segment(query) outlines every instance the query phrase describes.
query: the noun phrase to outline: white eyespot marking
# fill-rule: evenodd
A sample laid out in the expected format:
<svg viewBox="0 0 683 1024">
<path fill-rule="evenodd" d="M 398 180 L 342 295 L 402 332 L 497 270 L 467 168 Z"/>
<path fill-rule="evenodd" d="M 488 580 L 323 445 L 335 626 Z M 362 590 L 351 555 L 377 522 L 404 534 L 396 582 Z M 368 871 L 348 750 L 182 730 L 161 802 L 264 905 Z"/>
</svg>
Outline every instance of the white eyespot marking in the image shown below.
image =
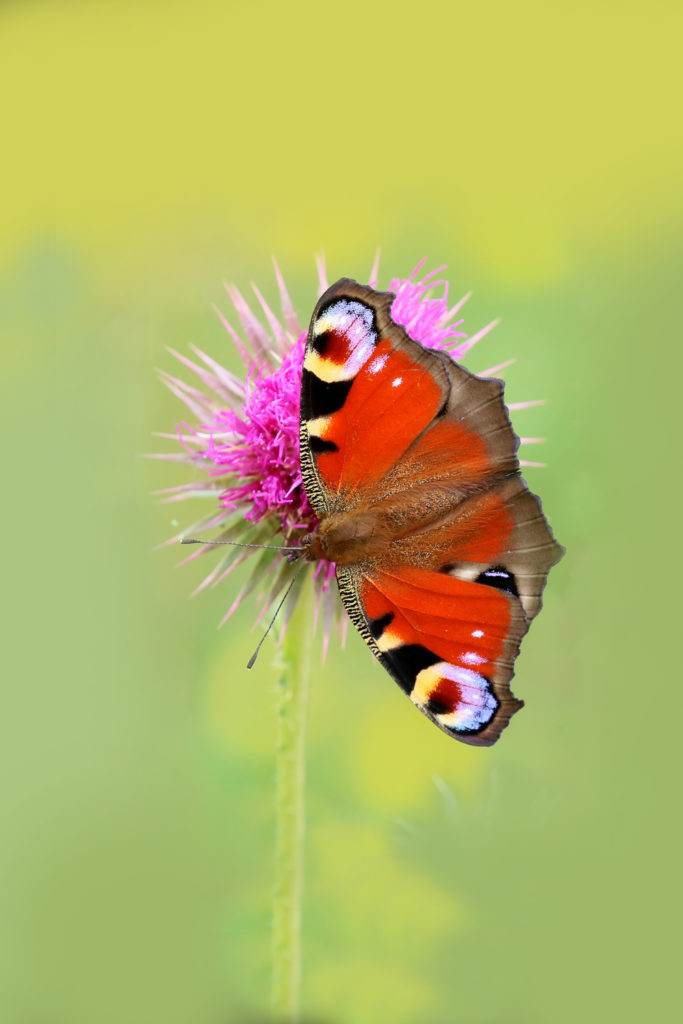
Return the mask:
<svg viewBox="0 0 683 1024">
<path fill-rule="evenodd" d="M 374 334 L 373 327 L 373 311 L 370 307 L 358 301 L 342 299 L 329 306 L 318 319 L 314 326 L 314 334 L 317 336 L 328 331 L 346 332 L 354 321 L 361 321 L 353 330 Z"/>
<path fill-rule="evenodd" d="M 490 721 L 498 707 L 498 701 L 491 690 L 488 680 L 482 675 L 470 669 L 444 662 L 440 662 L 430 666 L 418 673 L 413 690 L 410 695 L 414 703 L 421 705 L 428 704 L 431 693 L 439 684 L 439 680 L 452 680 L 458 686 L 459 698 L 453 710 L 435 716 L 441 724 L 456 731 L 470 731 L 477 730 Z"/>
<path fill-rule="evenodd" d="M 336 335 L 337 358 L 333 360 L 317 354 L 314 349 L 309 350 L 304 363 L 305 368 L 315 373 L 320 379 L 329 382 L 353 379 L 372 355 L 377 339 L 377 333 L 373 328 L 374 316 L 372 308 L 360 302 L 342 299 L 329 306 L 316 321 L 313 328 L 313 334 L 317 337 L 328 332 Z M 344 358 L 340 363 L 339 357 Z"/>
<path fill-rule="evenodd" d="M 392 387 L 396 387 L 400 386 L 402 382 L 402 378 L 399 376 L 392 381 Z"/>
<path fill-rule="evenodd" d="M 467 652 L 462 655 L 460 659 L 464 664 L 473 665 L 480 665 L 485 663 L 487 659 L 473 652 Z"/>
<path fill-rule="evenodd" d="M 368 368 L 368 372 L 372 374 L 376 374 L 383 368 L 387 360 L 388 356 L 386 353 L 379 356 L 373 360 L 370 364 Z"/>
<path fill-rule="evenodd" d="M 484 632 L 483 631 L 479 629 L 472 632 L 470 636 L 478 638 L 484 636 Z"/>
</svg>

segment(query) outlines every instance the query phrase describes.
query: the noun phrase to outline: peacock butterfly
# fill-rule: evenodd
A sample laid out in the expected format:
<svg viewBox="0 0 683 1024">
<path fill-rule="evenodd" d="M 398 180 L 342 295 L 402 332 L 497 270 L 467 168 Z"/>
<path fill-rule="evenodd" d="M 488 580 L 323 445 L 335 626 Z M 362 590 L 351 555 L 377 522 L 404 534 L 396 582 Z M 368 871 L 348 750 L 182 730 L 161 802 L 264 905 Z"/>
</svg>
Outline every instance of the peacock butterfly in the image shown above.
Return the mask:
<svg viewBox="0 0 683 1024">
<path fill-rule="evenodd" d="M 541 595 L 549 569 L 564 553 L 553 537 L 538 501 L 521 478 L 517 452 L 519 441 L 508 419 L 500 380 L 477 378 L 441 351 L 425 349 L 390 318 L 394 296 L 343 278 L 322 294 L 312 316 L 304 357 L 301 392 L 300 455 L 304 488 L 320 524 L 302 543 L 304 559 L 334 561 L 341 598 L 349 617 L 378 660 L 419 709 L 443 731 L 470 745 L 492 745 L 523 702 L 515 698 L 509 686 L 520 642 L 541 606 Z"/>
</svg>

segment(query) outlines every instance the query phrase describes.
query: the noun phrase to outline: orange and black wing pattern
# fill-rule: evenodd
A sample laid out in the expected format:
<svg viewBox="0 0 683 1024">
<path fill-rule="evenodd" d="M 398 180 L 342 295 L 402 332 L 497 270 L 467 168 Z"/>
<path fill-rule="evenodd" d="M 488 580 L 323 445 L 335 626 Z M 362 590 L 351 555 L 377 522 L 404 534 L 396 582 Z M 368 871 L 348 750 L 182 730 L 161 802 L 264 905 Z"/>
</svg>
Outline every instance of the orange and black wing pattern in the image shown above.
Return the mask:
<svg viewBox="0 0 683 1024">
<path fill-rule="evenodd" d="M 448 376 L 438 357 L 413 341 L 390 320 L 391 293 L 378 293 L 345 279 L 331 287 L 319 301 L 311 321 L 303 366 L 301 400 L 301 463 L 307 494 L 316 514 L 321 517 L 337 505 L 343 496 L 365 491 L 397 463 L 441 409 L 449 393 Z"/>
<path fill-rule="evenodd" d="M 542 590 L 550 567 L 561 557 L 562 549 L 552 538 L 539 504 L 519 477 L 511 477 L 495 488 L 464 500 L 450 517 L 405 537 L 387 562 L 337 569 L 340 592 L 349 616 L 378 659 L 420 710 L 444 731 L 471 745 L 492 745 L 522 703 L 513 696 L 510 686 L 520 642 L 540 607 Z"/>
<path fill-rule="evenodd" d="M 367 575 L 344 568 L 337 572 L 341 595 L 349 615 L 377 658 L 417 707 L 443 731 L 473 745 L 491 745 L 522 703 L 512 695 L 509 685 L 514 659 L 528 625 L 513 595 L 483 582 L 466 581 L 446 575 L 406 566 L 375 571 Z"/>
<path fill-rule="evenodd" d="M 504 406 L 502 381 L 475 377 L 442 352 L 425 349 L 390 318 L 393 296 L 341 279 L 321 297 L 312 318 L 304 360 L 301 409 L 301 461 L 304 483 L 311 505 L 320 519 L 349 510 L 371 511 L 387 537 L 380 554 L 336 571 L 346 610 L 375 655 L 412 700 L 438 727 L 468 743 L 490 746 L 521 704 L 509 689 L 520 641 L 538 610 L 548 570 L 561 556 L 538 502 L 521 479 L 517 457 L 518 442 Z"/>
</svg>

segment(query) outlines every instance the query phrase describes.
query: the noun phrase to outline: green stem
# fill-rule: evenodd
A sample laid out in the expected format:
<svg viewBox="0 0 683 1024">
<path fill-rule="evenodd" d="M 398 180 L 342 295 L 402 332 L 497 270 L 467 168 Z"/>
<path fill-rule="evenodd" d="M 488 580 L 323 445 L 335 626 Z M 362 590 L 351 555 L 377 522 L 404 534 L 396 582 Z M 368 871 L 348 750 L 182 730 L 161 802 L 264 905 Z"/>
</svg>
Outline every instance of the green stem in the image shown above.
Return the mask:
<svg viewBox="0 0 683 1024">
<path fill-rule="evenodd" d="M 276 1020 L 293 1024 L 299 1021 L 301 968 L 301 904 L 303 869 L 303 846 L 305 815 L 305 732 L 310 673 L 312 622 L 311 613 L 311 580 L 305 579 L 295 611 L 287 627 L 283 645 L 283 659 L 279 685 L 278 731 L 276 757 L 276 824 L 274 877 L 272 950 L 273 960 L 272 1005 Z"/>
</svg>

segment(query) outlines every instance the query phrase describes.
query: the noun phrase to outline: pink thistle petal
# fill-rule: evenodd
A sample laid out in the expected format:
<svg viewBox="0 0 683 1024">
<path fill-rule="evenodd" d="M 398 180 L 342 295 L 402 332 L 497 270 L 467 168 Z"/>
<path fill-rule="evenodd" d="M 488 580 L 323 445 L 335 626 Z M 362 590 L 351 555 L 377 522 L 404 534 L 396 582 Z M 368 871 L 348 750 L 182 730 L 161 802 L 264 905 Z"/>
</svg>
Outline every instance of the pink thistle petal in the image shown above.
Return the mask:
<svg viewBox="0 0 683 1024">
<path fill-rule="evenodd" d="M 447 288 L 444 288 L 444 295 L 440 297 L 431 297 L 431 290 L 443 282 L 428 282 L 438 271 L 431 273 L 417 283 L 412 280 L 424 264 L 424 259 L 407 279 L 393 279 L 388 289 L 396 295 L 392 305 L 391 314 L 395 321 L 403 326 L 411 338 L 428 347 L 435 348 L 443 348 L 454 339 L 464 339 L 467 335 L 455 329 L 458 325 L 449 323 L 449 312 L 447 302 Z"/>
<path fill-rule="evenodd" d="M 315 259 L 319 282 L 318 298 L 327 290 L 329 286 L 327 277 L 325 257 L 323 253 L 319 256 L 316 256 Z"/>
<path fill-rule="evenodd" d="M 426 257 L 423 257 L 416 266 L 411 273 L 407 279 L 408 282 L 412 282 L 414 278 L 422 268 L 426 262 Z"/>
<path fill-rule="evenodd" d="M 371 287 L 376 288 L 379 281 L 380 248 L 378 248 L 373 261 L 369 276 L 368 282 Z"/>
<path fill-rule="evenodd" d="M 437 276 L 441 271 L 446 269 L 446 265 L 441 265 L 421 279 L 420 286 L 432 288 L 443 282 L 439 281 L 429 283 L 430 279 Z M 421 261 L 424 265 L 425 260 Z"/>
<path fill-rule="evenodd" d="M 219 566 L 219 572 L 212 580 L 210 586 L 213 588 L 220 584 L 237 568 L 244 562 L 253 557 L 253 552 L 249 549 L 243 549 L 235 548 L 236 553 L 228 565 L 223 561 Z"/>
<path fill-rule="evenodd" d="M 495 375 L 502 370 L 507 368 L 515 363 L 516 359 L 510 359 L 479 373 L 478 376 L 483 377 L 490 377 Z"/>
<path fill-rule="evenodd" d="M 259 571 L 258 565 L 255 571 L 242 587 L 232 604 L 219 623 L 219 629 L 232 616 L 242 602 L 261 584 L 263 577 L 263 573 Z M 234 563 L 219 577 L 213 581 L 212 586 L 214 587 L 231 573 L 234 568 L 249 556 L 244 549 L 236 549 L 241 552 L 235 559 Z M 262 556 L 265 555 L 270 556 L 272 552 L 261 552 Z M 260 559 L 262 564 L 263 558 Z"/>
<path fill-rule="evenodd" d="M 185 366 L 194 372 L 204 386 L 214 393 L 223 400 L 230 402 L 234 400 L 229 390 L 225 389 L 223 383 L 222 379 L 213 373 L 177 352 L 171 346 L 166 349 Z"/>
<path fill-rule="evenodd" d="M 211 369 L 227 391 L 236 399 L 240 401 L 244 400 L 245 390 L 244 383 L 237 377 L 195 346 L 191 345 L 190 347 L 201 360 Z"/>
<path fill-rule="evenodd" d="M 184 420 L 182 423 L 176 424 L 176 436 L 181 446 L 194 460 L 198 454 L 201 458 L 204 455 L 202 451 L 197 452 L 190 447 L 190 443 L 194 443 L 194 440 L 197 436 L 197 432 L 192 429 Z M 187 434 L 183 433 L 183 427 L 187 432 Z"/>
<path fill-rule="evenodd" d="M 205 589 L 215 586 L 225 572 L 226 566 L 230 567 L 231 560 L 235 558 L 235 552 L 241 549 L 234 549 L 228 554 L 223 556 L 209 572 L 200 583 L 192 592 L 190 596 L 194 597 Z M 202 553 L 208 549 L 203 548 Z"/>
<path fill-rule="evenodd" d="M 272 350 L 271 340 L 262 325 L 258 321 L 238 289 L 234 286 L 226 283 L 224 286 L 239 317 L 242 327 L 256 359 L 267 362 Z"/>
<path fill-rule="evenodd" d="M 213 309 L 220 320 L 223 326 L 229 334 L 242 361 L 247 369 L 252 365 L 253 361 L 252 357 L 243 344 L 241 340 L 229 322 L 218 307 L 214 305 Z"/>
<path fill-rule="evenodd" d="M 184 444 L 199 444 L 203 443 L 203 437 L 200 430 L 198 430 L 191 434 L 186 434 L 182 435 Z M 152 436 L 175 441 L 179 439 L 177 430 L 173 433 L 153 432 Z M 145 457 L 155 458 L 159 455 L 146 455 Z"/>
<path fill-rule="evenodd" d="M 171 504 L 185 499 L 189 497 L 200 498 L 211 498 L 215 499 L 220 492 L 220 488 L 210 485 L 206 486 L 199 483 L 194 484 L 190 483 L 174 488 L 169 488 L 152 492 L 156 496 L 160 496 L 160 504 Z"/>
<path fill-rule="evenodd" d="M 287 329 L 292 337 L 297 337 L 301 334 L 302 330 L 292 304 L 279 267 L 274 257 L 273 262 L 281 303 L 282 310 Z"/>
<path fill-rule="evenodd" d="M 191 599 L 195 597 L 206 589 L 209 588 L 212 582 L 218 574 L 221 568 L 223 563 L 219 562 L 197 586 L 190 594 Z"/>
<path fill-rule="evenodd" d="M 238 439 L 222 443 L 215 432 L 203 454 L 224 472 L 230 471 L 243 482 L 226 490 L 221 500 L 228 503 L 245 502 L 250 506 L 245 516 L 256 523 L 271 513 L 279 516 L 283 528 L 287 531 L 303 521 L 311 529 L 316 523 L 302 487 L 298 448 L 301 366 L 305 341 L 302 336 L 292 347 L 281 367 L 269 374 L 259 373 L 247 387 L 247 397 L 241 412 L 220 412 L 214 415 L 214 426 L 220 429 L 230 428 Z"/>
<path fill-rule="evenodd" d="M 450 321 L 461 309 L 472 296 L 472 292 L 468 292 L 450 309 L 445 313 L 445 320 Z"/>
<path fill-rule="evenodd" d="M 205 395 L 197 389 L 186 384 L 182 381 L 163 371 L 158 371 L 159 375 L 163 382 L 174 395 L 179 398 L 200 421 L 209 417 L 210 413 L 209 402 Z"/>
<path fill-rule="evenodd" d="M 452 357 L 457 361 L 463 358 L 466 353 L 472 348 L 484 337 L 500 323 L 500 319 L 496 319 L 478 331 L 456 347 L 448 346 L 452 348 Z"/>
<path fill-rule="evenodd" d="M 279 353 L 284 356 L 288 350 L 289 344 L 286 332 L 257 287 L 253 282 L 252 288 L 263 311 L 278 348 Z"/>
<path fill-rule="evenodd" d="M 177 462 L 195 466 L 202 465 L 204 461 L 203 456 L 197 457 L 192 457 L 188 454 L 173 452 L 175 453 L 144 453 L 142 457 L 159 461 Z"/>
<path fill-rule="evenodd" d="M 243 587 L 239 592 L 232 604 L 217 625 L 220 629 L 232 616 L 247 595 L 247 588 Z"/>
<path fill-rule="evenodd" d="M 525 402 L 511 403 L 507 405 L 508 411 L 517 411 L 538 406 L 545 405 L 545 399 L 541 399 L 539 400 L 534 400 Z"/>
</svg>

